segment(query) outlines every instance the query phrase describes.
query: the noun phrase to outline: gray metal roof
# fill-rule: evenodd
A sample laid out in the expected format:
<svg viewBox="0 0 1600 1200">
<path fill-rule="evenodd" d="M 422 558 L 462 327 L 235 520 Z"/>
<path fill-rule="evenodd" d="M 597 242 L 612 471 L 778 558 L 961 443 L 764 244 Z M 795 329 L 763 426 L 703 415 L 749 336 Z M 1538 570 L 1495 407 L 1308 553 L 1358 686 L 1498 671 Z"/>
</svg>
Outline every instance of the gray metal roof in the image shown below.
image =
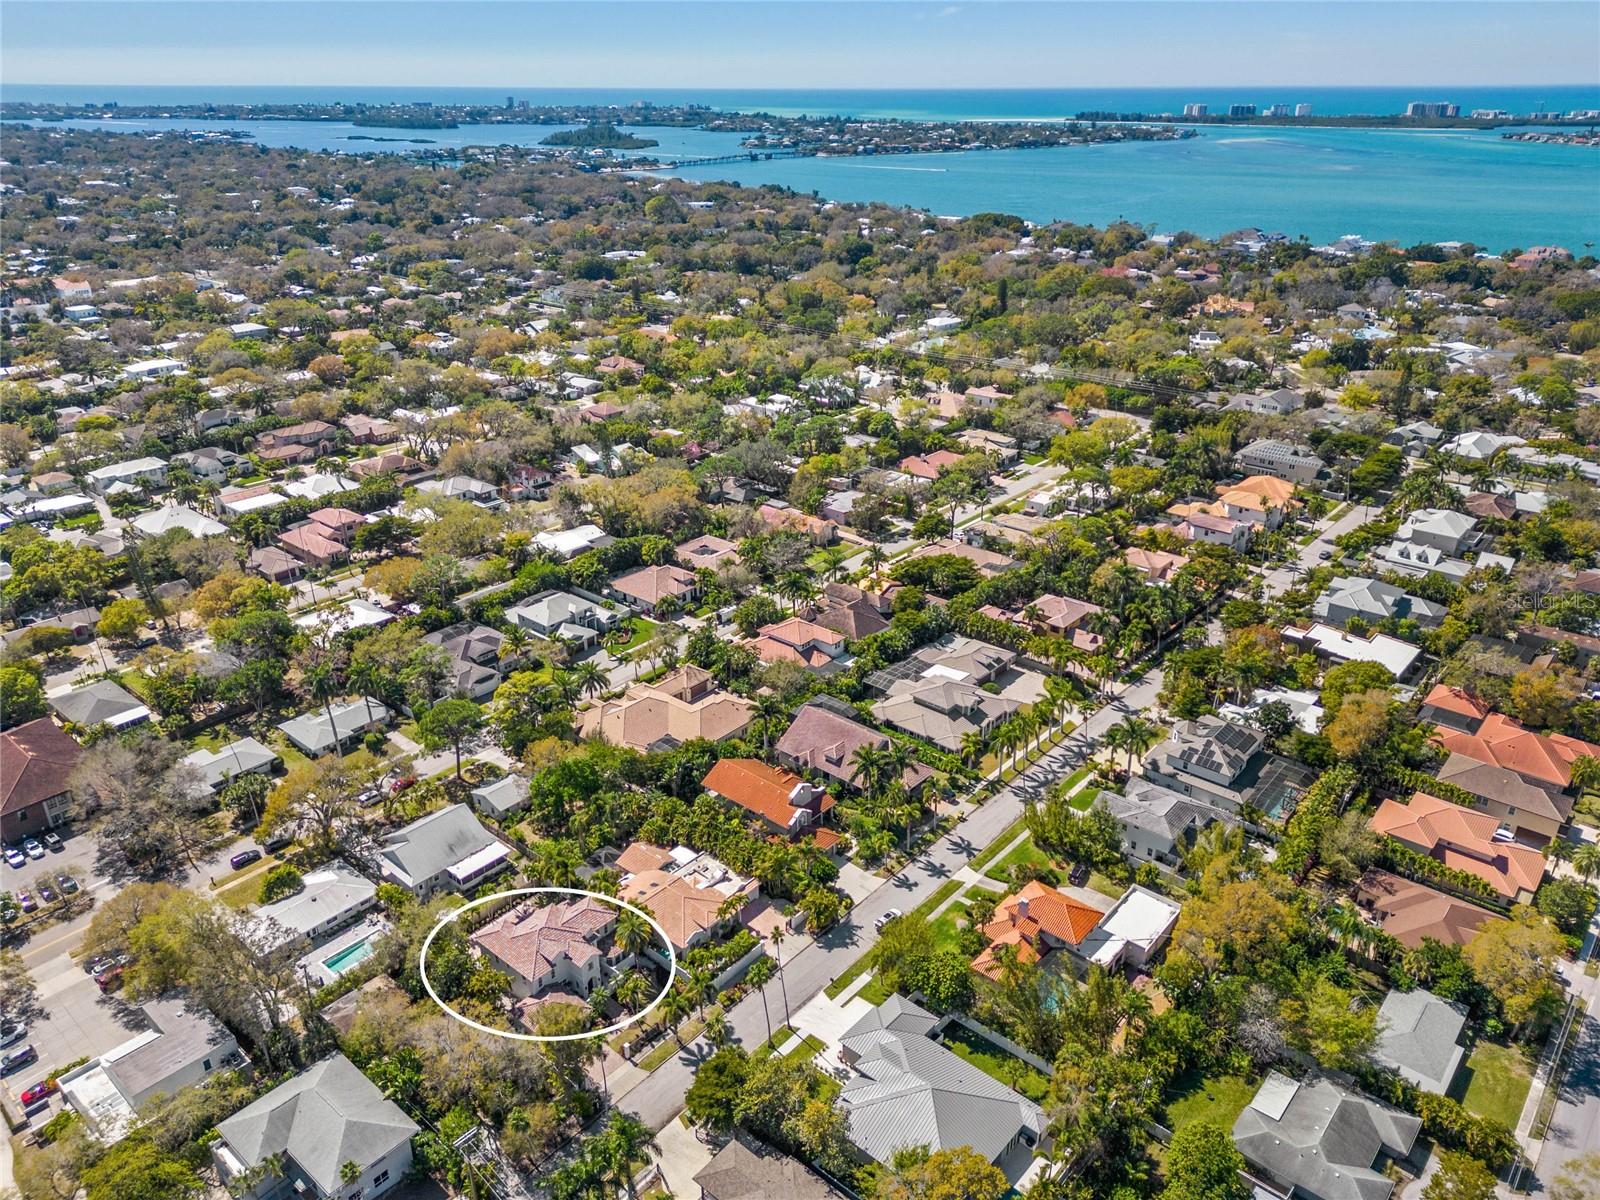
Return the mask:
<svg viewBox="0 0 1600 1200">
<path fill-rule="evenodd" d="M 854 1077 L 846 1081 L 838 1098 L 846 1113 L 852 1142 L 877 1161 L 889 1163 L 898 1149 L 924 1145 L 935 1151 L 965 1145 L 992 1162 L 1025 1130 L 1037 1139 L 1044 1121 L 1039 1107 L 929 1037 L 938 1019 L 910 1001 L 895 996 L 862 1018 L 842 1039 L 842 1046 L 853 1058 Z"/>
<path fill-rule="evenodd" d="M 428 815 L 386 836 L 379 853 L 413 882 L 425 881 L 476 853 L 499 843 L 478 821 L 467 805 L 455 804 Z"/>
<path fill-rule="evenodd" d="M 218 1134 L 247 1166 L 254 1166 L 273 1153 L 287 1156 L 328 1195 L 341 1192 L 340 1168 L 352 1161 L 365 1168 L 407 1142 L 420 1128 L 341 1053 L 316 1064 L 217 1125 Z"/>
<path fill-rule="evenodd" d="M 1439 1094 L 1447 1092 L 1459 1069 L 1465 1051 L 1457 1042 L 1465 1023 L 1465 1017 L 1456 1007 L 1426 990 L 1419 989 L 1410 992 L 1392 991 L 1386 996 L 1378 1015 L 1379 1031 L 1373 1057 L 1418 1087 Z"/>
<path fill-rule="evenodd" d="M 259 918 L 273 922 L 294 934 L 306 934 L 333 919 L 352 915 L 375 901 L 376 886 L 344 862 L 336 859 L 303 875 L 303 889 L 293 895 L 263 906 L 256 912 Z"/>
<path fill-rule="evenodd" d="M 1298 1082 L 1271 1071 L 1254 1100 L 1239 1114 L 1232 1131 L 1233 1140 L 1247 1160 L 1279 1181 L 1294 1186 L 1312 1200 L 1387 1200 L 1393 1189 L 1392 1180 L 1372 1167 L 1382 1151 L 1401 1158 L 1409 1153 L 1420 1129 L 1420 1119 L 1319 1078 Z"/>
<path fill-rule="evenodd" d="M 235 741 L 217 750 L 200 749 L 187 756 L 184 761 L 197 769 L 208 787 L 215 789 L 225 784 L 230 778 L 267 768 L 276 763 L 279 758 L 277 754 L 253 737 L 246 737 Z"/>
</svg>

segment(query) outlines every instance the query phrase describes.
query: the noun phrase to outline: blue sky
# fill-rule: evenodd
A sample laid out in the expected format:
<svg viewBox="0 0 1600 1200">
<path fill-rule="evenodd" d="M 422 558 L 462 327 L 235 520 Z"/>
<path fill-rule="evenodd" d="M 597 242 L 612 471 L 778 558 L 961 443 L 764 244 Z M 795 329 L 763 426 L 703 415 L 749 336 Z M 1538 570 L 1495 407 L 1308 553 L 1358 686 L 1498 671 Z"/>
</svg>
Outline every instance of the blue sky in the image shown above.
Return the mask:
<svg viewBox="0 0 1600 1200">
<path fill-rule="evenodd" d="M 1101 0 L 1097 3 L 905 2 L 820 3 L 807 0 L 484 2 L 391 3 L 384 0 L 318 0 L 306 2 L 0 0 L 0 78 L 14 83 L 433 85 L 777 88 L 1166 86 L 1220 84 L 1301 86 L 1590 83 L 1600 79 L 1600 12 L 1592 0 L 1523 0 L 1252 2 Z"/>
</svg>

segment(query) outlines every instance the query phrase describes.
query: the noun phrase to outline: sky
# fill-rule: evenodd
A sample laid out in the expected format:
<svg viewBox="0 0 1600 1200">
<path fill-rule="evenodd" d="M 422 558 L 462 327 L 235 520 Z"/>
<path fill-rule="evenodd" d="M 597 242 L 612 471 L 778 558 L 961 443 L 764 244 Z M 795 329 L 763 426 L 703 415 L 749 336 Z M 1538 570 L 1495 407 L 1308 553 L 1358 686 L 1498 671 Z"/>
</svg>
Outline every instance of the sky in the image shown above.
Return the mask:
<svg viewBox="0 0 1600 1200">
<path fill-rule="evenodd" d="M 0 1 L 0 98 L 6 82 L 199 85 L 408 85 L 412 86 L 802 88 L 1156 87 L 1218 84 L 1315 86 L 1590 83 L 1600 79 L 1600 6 L 1592 0 L 1359 0 L 1010 2 L 990 0 L 824 3 L 811 0 L 563 0 L 532 4 L 509 0 L 289 0 Z"/>
</svg>

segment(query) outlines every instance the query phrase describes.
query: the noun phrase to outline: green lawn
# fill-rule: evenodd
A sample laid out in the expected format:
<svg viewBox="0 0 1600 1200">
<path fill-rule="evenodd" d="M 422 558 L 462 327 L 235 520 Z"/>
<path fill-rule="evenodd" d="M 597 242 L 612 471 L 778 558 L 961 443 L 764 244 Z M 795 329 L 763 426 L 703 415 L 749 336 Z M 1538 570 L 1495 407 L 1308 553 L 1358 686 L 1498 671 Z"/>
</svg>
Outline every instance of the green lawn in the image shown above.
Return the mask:
<svg viewBox="0 0 1600 1200">
<path fill-rule="evenodd" d="M 1468 1110 L 1479 1116 L 1500 1121 L 1509 1128 L 1516 1129 L 1531 1083 L 1531 1071 L 1522 1053 L 1518 1049 L 1480 1040 L 1458 1075 L 1450 1094 L 1458 1098 Z"/>
<path fill-rule="evenodd" d="M 946 1030 L 941 1040 L 952 1051 L 988 1075 L 1036 1102 L 1044 1100 L 1049 1086 L 1049 1080 L 1037 1070 L 960 1025 L 951 1025 Z"/>
<path fill-rule="evenodd" d="M 878 976 L 874 975 L 855 995 L 874 1006 L 882 1004 L 891 994 Z"/>
<path fill-rule="evenodd" d="M 608 643 L 607 647 L 614 656 L 633 650 L 656 635 L 660 626 L 645 618 L 634 615 L 624 624 L 633 631 L 627 643 Z"/>
<path fill-rule="evenodd" d="M 1049 857 L 1034 846 L 1030 836 L 1003 856 L 984 872 L 987 877 L 1003 882 L 1008 879 L 1010 868 L 1025 863 L 1031 863 L 1041 866 L 1051 866 Z"/>
<path fill-rule="evenodd" d="M 1020 817 L 1009 826 L 980 854 L 973 858 L 969 864 L 974 871 L 981 871 L 992 861 L 1018 836 L 1026 830 L 1026 817 Z"/>
<path fill-rule="evenodd" d="M 937 949 L 957 949 L 964 916 L 967 912 L 967 905 L 958 900 L 930 923 L 934 944 Z"/>
<path fill-rule="evenodd" d="M 1233 1075 L 1202 1077 L 1191 1073 L 1180 1077 L 1175 1088 L 1181 1092 L 1166 1104 L 1166 1126 L 1174 1131 L 1197 1120 L 1211 1122 L 1226 1130 L 1230 1129 L 1238 1115 L 1254 1096 L 1260 1081 Z"/>
<path fill-rule="evenodd" d="M 1127 889 L 1123 886 L 1096 871 L 1091 874 L 1087 887 L 1101 894 L 1114 899 L 1121 897 Z"/>
</svg>

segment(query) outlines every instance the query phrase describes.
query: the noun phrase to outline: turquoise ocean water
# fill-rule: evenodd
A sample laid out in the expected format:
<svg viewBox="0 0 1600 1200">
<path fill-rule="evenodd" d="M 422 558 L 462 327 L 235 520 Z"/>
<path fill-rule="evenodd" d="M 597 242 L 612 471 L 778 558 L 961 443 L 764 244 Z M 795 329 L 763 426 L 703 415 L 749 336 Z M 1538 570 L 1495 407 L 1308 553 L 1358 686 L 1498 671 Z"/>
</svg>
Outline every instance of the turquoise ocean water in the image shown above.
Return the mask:
<svg viewBox="0 0 1600 1200">
<path fill-rule="evenodd" d="M 1600 150 L 1509 142 L 1491 131 L 1206 127 L 1192 140 L 1017 151 L 770 161 L 681 169 L 686 179 L 777 184 L 831 199 L 901 203 L 948 215 L 1001 210 L 1036 221 L 1063 220 L 1097 224 L 1120 219 L 1211 236 L 1250 226 L 1321 241 L 1350 233 L 1403 243 L 1460 239 L 1495 250 L 1554 242 L 1581 254 L 1600 238 Z M 719 108 L 935 119 L 1060 119 L 1081 111 L 1171 111 L 1189 102 L 1311 103 L 1318 113 L 1390 113 L 1412 99 L 1442 99 L 1517 112 L 1600 108 L 1600 87 L 1428 89 L 1267 89 L 768 92 L 479 89 L 220 89 L 6 86 L 0 99 L 153 104 L 244 101 L 502 103 L 507 95 L 535 103 L 703 102 Z M 248 129 L 262 145 L 345 151 L 444 149 L 482 144 L 535 145 L 557 127 L 501 125 L 440 130 L 374 129 L 333 122 L 229 122 L 220 127 Z M 674 157 L 713 156 L 737 151 L 738 135 L 653 127 L 646 132 L 662 144 L 650 153 Z M 144 119 L 83 122 L 124 132 L 173 127 L 219 128 L 215 124 Z M 364 136 L 427 139 L 425 144 L 355 140 Z"/>
</svg>

